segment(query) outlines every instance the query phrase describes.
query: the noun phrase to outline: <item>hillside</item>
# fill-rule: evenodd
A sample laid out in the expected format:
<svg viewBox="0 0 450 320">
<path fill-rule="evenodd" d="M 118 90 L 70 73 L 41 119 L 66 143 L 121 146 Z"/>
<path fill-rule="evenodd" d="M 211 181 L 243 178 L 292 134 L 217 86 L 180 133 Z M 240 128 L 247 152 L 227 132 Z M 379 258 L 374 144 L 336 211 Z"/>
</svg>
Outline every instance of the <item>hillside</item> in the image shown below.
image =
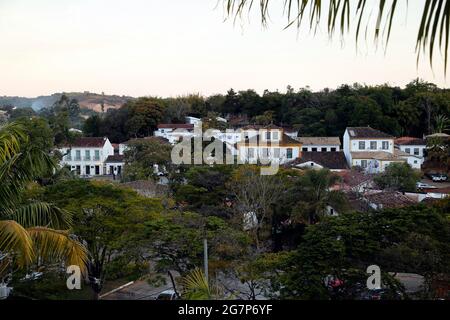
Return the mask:
<svg viewBox="0 0 450 320">
<path fill-rule="evenodd" d="M 87 92 L 79 93 L 81 92 L 72 92 L 70 93 L 64 93 L 70 98 L 77 99 L 82 109 L 88 109 L 97 112 L 102 112 L 102 103 L 103 103 L 105 111 L 112 108 L 118 108 L 129 100 L 134 98 L 128 96 L 108 95 L 99 94 Z M 19 108 L 23 108 L 30 107 L 37 111 L 43 108 L 49 107 L 61 97 L 62 93 L 57 93 L 47 96 L 41 96 L 34 98 L 18 97 L 0 96 L 0 106 L 5 105 L 12 105 Z"/>
</svg>

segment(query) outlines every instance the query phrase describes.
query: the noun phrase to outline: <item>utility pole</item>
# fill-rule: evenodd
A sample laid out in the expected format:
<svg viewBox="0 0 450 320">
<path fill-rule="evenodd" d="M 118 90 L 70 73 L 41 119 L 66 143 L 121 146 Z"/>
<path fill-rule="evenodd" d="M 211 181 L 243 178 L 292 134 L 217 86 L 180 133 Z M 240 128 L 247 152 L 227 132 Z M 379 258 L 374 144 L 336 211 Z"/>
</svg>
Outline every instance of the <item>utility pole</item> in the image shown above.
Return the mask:
<svg viewBox="0 0 450 320">
<path fill-rule="evenodd" d="M 206 282 L 209 283 L 208 265 L 208 246 L 206 236 L 203 241 L 204 247 L 204 270 Z"/>
</svg>

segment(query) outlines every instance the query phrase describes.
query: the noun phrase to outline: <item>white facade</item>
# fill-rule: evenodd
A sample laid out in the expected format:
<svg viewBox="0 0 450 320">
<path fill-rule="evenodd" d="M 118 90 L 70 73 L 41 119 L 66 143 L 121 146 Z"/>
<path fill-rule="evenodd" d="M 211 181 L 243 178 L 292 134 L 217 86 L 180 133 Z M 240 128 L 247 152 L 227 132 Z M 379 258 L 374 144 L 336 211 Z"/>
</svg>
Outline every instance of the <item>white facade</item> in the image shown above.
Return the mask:
<svg viewBox="0 0 450 320">
<path fill-rule="evenodd" d="M 399 149 L 403 152 L 410 155 L 407 158 L 408 163 L 412 168 L 416 169 L 420 169 L 423 164 L 425 160 L 425 155 L 426 145 L 398 145 Z"/>
<path fill-rule="evenodd" d="M 363 168 L 366 172 L 373 173 L 383 172 L 390 164 L 397 162 L 406 162 L 407 158 L 402 156 L 400 153 L 395 150 L 394 137 L 385 137 L 363 138 L 357 136 L 354 131 L 359 128 L 347 128 L 344 134 L 343 141 L 343 147 L 345 156 L 350 167 L 358 166 Z M 374 129 L 368 128 L 369 131 Z"/>
<path fill-rule="evenodd" d="M 255 164 L 259 162 L 263 164 L 268 163 L 276 163 L 283 164 L 294 160 L 300 157 L 301 153 L 301 144 L 293 139 L 293 143 L 285 143 L 283 135 L 285 136 L 282 129 L 262 129 L 258 131 L 254 130 L 245 130 L 243 135 L 246 139 L 236 144 L 239 159 L 241 162 Z"/>
<path fill-rule="evenodd" d="M 159 137 L 165 138 L 166 139 L 172 144 L 174 144 L 184 139 L 188 139 L 194 136 L 194 133 L 193 128 L 183 128 L 176 125 L 173 125 L 173 127 L 162 127 L 157 129 L 159 130 L 154 131 L 154 136 Z"/>
<path fill-rule="evenodd" d="M 302 147 L 302 151 L 305 152 L 337 152 L 341 151 L 340 146 L 341 145 L 303 145 Z"/>
<path fill-rule="evenodd" d="M 85 143 L 86 139 L 91 139 L 89 138 L 81 139 L 79 144 L 75 143 L 74 145 L 61 148 L 60 152 L 64 155 L 60 165 L 67 166 L 78 175 L 83 176 L 92 176 L 108 174 L 105 162 L 108 157 L 114 154 L 114 149 L 108 138 L 95 138 L 104 140 L 96 145 Z"/>
</svg>

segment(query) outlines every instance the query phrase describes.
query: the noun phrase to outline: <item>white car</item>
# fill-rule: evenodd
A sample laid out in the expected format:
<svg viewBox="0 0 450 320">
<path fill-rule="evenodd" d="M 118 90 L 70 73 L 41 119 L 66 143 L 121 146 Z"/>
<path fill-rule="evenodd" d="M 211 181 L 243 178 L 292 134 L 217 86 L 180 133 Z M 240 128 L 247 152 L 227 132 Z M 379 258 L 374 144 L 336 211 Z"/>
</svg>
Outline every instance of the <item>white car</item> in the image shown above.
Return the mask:
<svg viewBox="0 0 450 320">
<path fill-rule="evenodd" d="M 175 291 L 173 290 L 166 290 L 162 292 L 156 297 L 156 300 L 177 300 L 177 295 Z"/>
<path fill-rule="evenodd" d="M 418 182 L 416 184 L 417 189 L 435 189 L 436 187 L 426 183 Z"/>
</svg>

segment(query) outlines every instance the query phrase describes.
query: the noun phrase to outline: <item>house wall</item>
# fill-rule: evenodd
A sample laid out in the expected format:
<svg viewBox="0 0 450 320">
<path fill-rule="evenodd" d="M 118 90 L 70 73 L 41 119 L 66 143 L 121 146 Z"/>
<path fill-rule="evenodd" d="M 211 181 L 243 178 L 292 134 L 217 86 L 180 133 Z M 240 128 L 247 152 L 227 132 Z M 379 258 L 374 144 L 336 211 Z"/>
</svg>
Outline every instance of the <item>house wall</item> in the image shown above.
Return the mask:
<svg viewBox="0 0 450 320">
<path fill-rule="evenodd" d="M 341 151 L 340 146 L 341 145 L 303 145 L 302 150 L 304 152 L 337 152 Z M 326 149 L 326 151 L 322 151 L 322 149 Z M 334 148 L 334 151 L 331 150 Z M 313 150 L 315 147 L 315 151 Z"/>
<path fill-rule="evenodd" d="M 394 152 L 394 140 L 392 139 L 373 139 L 367 138 L 369 139 L 351 139 L 350 142 L 350 151 L 353 152 L 375 152 L 380 151 L 387 152 L 393 154 Z M 383 141 L 388 143 L 389 144 L 388 149 L 382 149 L 382 143 Z M 360 149 L 359 147 L 359 143 L 361 142 L 365 142 L 365 149 Z M 371 150 L 370 146 L 371 142 L 375 142 L 376 144 L 376 148 Z"/>
<path fill-rule="evenodd" d="M 424 158 L 426 146 L 412 145 L 400 145 L 399 148 L 402 151 L 409 154 L 414 155 L 421 158 Z M 415 149 L 418 149 L 419 153 L 417 154 L 414 153 Z"/>
<path fill-rule="evenodd" d="M 108 139 L 107 139 L 102 148 L 98 148 L 92 147 L 88 148 L 78 147 L 73 147 L 70 151 L 69 148 L 64 148 L 60 149 L 60 153 L 65 154 L 71 152 L 62 158 L 61 165 L 64 166 L 68 166 L 73 171 L 77 171 L 77 167 L 79 167 L 80 175 L 96 175 L 96 167 L 98 167 L 98 175 L 102 175 L 107 174 L 104 167 L 104 163 L 109 156 L 114 154 L 114 149 L 112 145 Z M 99 151 L 99 157 L 97 160 L 95 157 L 95 151 Z M 90 158 L 86 157 L 86 151 L 89 151 Z M 80 151 L 80 158 L 76 157 L 78 151 Z M 85 167 L 89 166 L 89 170 Z"/>
<path fill-rule="evenodd" d="M 262 159 L 263 149 L 267 148 L 269 150 L 269 154 L 268 158 L 272 161 L 275 162 L 279 161 L 280 164 L 286 163 L 290 161 L 294 160 L 300 157 L 301 155 L 300 147 L 296 147 L 294 146 L 290 147 L 286 147 L 282 146 L 278 147 L 250 146 L 251 147 L 243 146 L 238 147 L 239 154 L 238 156 L 241 162 L 247 163 L 257 163 L 258 159 Z M 280 157 L 275 158 L 274 153 L 276 148 L 280 149 Z M 290 159 L 287 158 L 287 149 L 292 149 L 292 158 Z M 249 149 L 253 149 L 253 157 L 249 158 Z"/>
</svg>

